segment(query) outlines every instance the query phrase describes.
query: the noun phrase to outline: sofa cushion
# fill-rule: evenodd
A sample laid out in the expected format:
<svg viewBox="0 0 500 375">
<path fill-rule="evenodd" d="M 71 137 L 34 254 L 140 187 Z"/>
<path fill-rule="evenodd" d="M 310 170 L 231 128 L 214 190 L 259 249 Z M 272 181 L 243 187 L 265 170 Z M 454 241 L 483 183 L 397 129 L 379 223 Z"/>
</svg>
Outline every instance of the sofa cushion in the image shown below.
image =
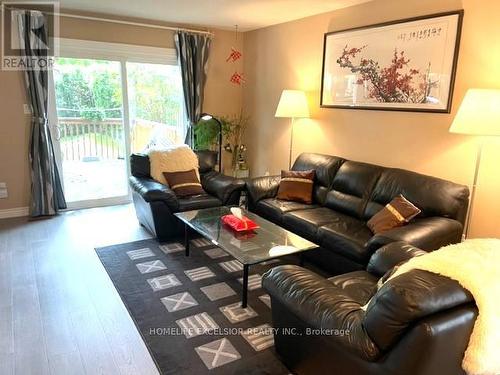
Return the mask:
<svg viewBox="0 0 500 375">
<path fill-rule="evenodd" d="M 149 150 L 150 169 L 151 177 L 161 183 L 167 185 L 167 182 L 163 174 L 165 172 L 169 172 L 188 171 L 194 169 L 199 178 L 198 172 L 199 164 L 197 155 L 186 145 L 177 145 L 170 148 L 160 149 L 162 148 Z"/>
<path fill-rule="evenodd" d="M 148 155 L 138 153 L 130 155 L 130 161 L 131 175 L 137 177 L 147 178 L 151 178 L 150 173 L 150 163 Z"/>
<path fill-rule="evenodd" d="M 217 207 L 222 206 L 222 202 L 217 198 L 213 196 L 205 194 L 193 196 L 178 199 L 179 205 L 179 211 L 184 211 L 195 210 L 199 209 Z"/>
<path fill-rule="evenodd" d="M 365 163 L 350 161 L 345 161 L 339 169 L 334 178 L 332 188 L 328 193 L 326 199 L 325 206 L 354 217 L 358 218 L 362 218 L 365 207 L 371 194 L 372 190 L 381 174 L 383 168 L 375 165 Z"/>
<path fill-rule="evenodd" d="M 329 222 L 323 225 L 318 229 L 317 236 L 318 244 L 324 248 L 336 252 L 353 260 L 359 263 L 366 263 L 370 255 L 365 244 L 374 236 L 364 222 L 355 218 L 330 210 L 334 213 L 329 216 Z"/>
<path fill-rule="evenodd" d="M 269 199 L 264 199 L 258 202 L 254 210 L 256 213 L 269 220 L 279 224 L 283 222 L 283 214 L 293 211 L 310 209 L 319 207 L 316 205 L 310 205 L 302 203 L 297 202 L 280 200 L 275 198 L 267 198 Z"/>
<path fill-rule="evenodd" d="M 388 230 L 405 225 L 421 212 L 421 210 L 410 202 L 401 194 L 396 197 L 381 210 L 370 219 L 367 224 L 371 231 L 376 234 L 382 233 Z"/>
<path fill-rule="evenodd" d="M 218 153 L 217 151 L 205 150 L 198 150 L 200 151 L 195 151 L 196 156 L 197 154 L 199 165 L 199 173 L 202 174 L 209 172 L 214 170 L 215 166 L 217 165 Z"/>
<path fill-rule="evenodd" d="M 189 171 L 171 172 L 164 172 L 163 174 L 168 183 L 170 187 L 178 197 L 184 197 L 196 195 L 204 194 L 205 192 L 202 187 L 198 176 L 195 169 Z"/>
<path fill-rule="evenodd" d="M 331 222 L 338 220 L 338 213 L 326 207 L 321 207 L 317 208 L 289 212 L 283 215 L 283 225 L 291 231 L 311 241 L 318 243 L 317 232 L 320 227 Z"/>
<path fill-rule="evenodd" d="M 315 170 L 301 171 L 289 171 L 281 170 L 281 180 L 277 195 L 278 200 L 279 199 L 299 202 L 307 204 L 312 204 L 312 195 L 315 176 Z"/>
<path fill-rule="evenodd" d="M 379 211 L 396 196 L 401 194 L 419 208 L 423 211 L 418 217 L 426 217 L 439 216 L 457 220 L 463 224 L 467 210 L 469 192 L 468 187 L 434 177 L 424 175 L 402 169 L 386 168 L 382 173 L 373 190 L 370 200 L 367 205 L 363 217 L 366 221 Z"/>
<path fill-rule="evenodd" d="M 365 271 L 355 271 L 329 278 L 328 280 L 343 291 L 345 293 L 352 297 L 352 299 L 357 301 L 362 305 L 366 304 L 377 290 L 377 284 L 378 278 L 371 274 Z"/>
<path fill-rule="evenodd" d="M 315 170 L 316 178 L 313 190 L 313 201 L 322 205 L 325 201 L 326 195 L 331 186 L 333 179 L 344 159 L 334 156 L 311 153 L 301 153 L 292 166 L 292 171 L 298 171 Z"/>
</svg>

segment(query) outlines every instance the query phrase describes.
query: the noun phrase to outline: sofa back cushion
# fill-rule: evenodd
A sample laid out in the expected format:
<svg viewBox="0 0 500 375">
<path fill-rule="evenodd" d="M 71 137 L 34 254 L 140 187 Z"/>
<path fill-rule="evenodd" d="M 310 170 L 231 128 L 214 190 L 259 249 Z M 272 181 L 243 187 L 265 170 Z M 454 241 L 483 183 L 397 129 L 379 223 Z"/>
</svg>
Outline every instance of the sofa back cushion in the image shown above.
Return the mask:
<svg viewBox="0 0 500 375">
<path fill-rule="evenodd" d="M 325 204 L 328 207 L 336 211 L 358 218 L 362 218 L 367 203 L 373 189 L 379 178 L 383 168 L 375 165 L 365 163 L 350 161 L 345 161 L 339 169 L 333 180 L 332 188 L 327 194 Z"/>
<path fill-rule="evenodd" d="M 150 163 L 148 155 L 138 153 L 136 154 L 131 154 L 130 158 L 131 174 L 136 177 L 145 178 L 151 178 L 150 173 Z"/>
<path fill-rule="evenodd" d="M 344 159 L 338 157 L 320 154 L 310 153 L 302 153 L 296 160 L 292 168 L 293 171 L 300 171 L 315 170 L 315 182 L 313 192 L 313 201 L 317 203 L 324 204 L 328 191 L 332 185 L 333 179 Z"/>
<path fill-rule="evenodd" d="M 218 152 L 209 150 L 201 150 L 199 151 L 195 151 L 196 156 L 197 155 L 199 163 L 199 172 L 200 174 L 204 174 L 206 173 L 214 170 L 218 160 Z"/>
<path fill-rule="evenodd" d="M 401 194 L 410 201 L 422 211 L 419 216 L 424 217 L 439 216 L 454 219 L 464 223 L 465 217 L 467 211 L 469 191 L 467 187 L 434 177 L 428 176 L 405 170 L 392 168 L 384 168 L 374 188 L 363 215 L 364 220 L 368 220 L 379 211 L 395 197 Z"/>
<path fill-rule="evenodd" d="M 130 155 L 131 174 L 136 177 L 151 178 L 150 171 L 150 164 L 149 155 L 139 153 L 135 153 Z M 199 173 L 204 174 L 214 170 L 217 163 L 217 151 L 203 150 L 205 151 L 195 151 L 196 156 L 197 155 L 199 163 Z"/>
<path fill-rule="evenodd" d="M 386 282 L 371 299 L 367 307 L 363 323 L 364 328 L 370 337 L 381 350 L 387 350 L 404 335 L 405 331 L 414 325 L 417 321 L 433 314 L 465 304 L 473 303 L 473 297 L 468 291 L 462 288 L 458 282 L 447 277 L 421 270 L 413 270 L 396 277 Z"/>
</svg>

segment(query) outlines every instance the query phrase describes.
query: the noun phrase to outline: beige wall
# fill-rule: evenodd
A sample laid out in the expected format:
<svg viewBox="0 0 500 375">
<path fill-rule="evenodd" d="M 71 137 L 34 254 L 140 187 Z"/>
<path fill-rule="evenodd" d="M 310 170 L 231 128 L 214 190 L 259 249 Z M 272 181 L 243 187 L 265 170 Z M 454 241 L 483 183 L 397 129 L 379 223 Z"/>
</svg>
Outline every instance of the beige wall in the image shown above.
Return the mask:
<svg viewBox="0 0 500 375">
<path fill-rule="evenodd" d="M 500 87 L 500 43 L 498 37 L 500 33 L 500 1 L 492 0 L 376 0 L 369 3 L 250 32 L 245 34 L 245 72 L 248 80 L 243 92 L 243 109 L 252 116 L 252 125 L 247 133 L 250 165 L 253 175 L 274 174 L 288 166 L 289 120 L 273 118 L 282 88 L 306 90 L 310 104 L 311 119 L 297 121 L 294 155 L 307 151 L 319 152 L 338 155 L 356 160 L 409 169 L 470 185 L 473 177 L 476 139 L 449 134 L 448 129 L 466 89 L 470 87 Z M 319 108 L 319 92 L 321 75 L 323 34 L 330 31 L 464 8 L 465 12 L 457 77 L 452 113 L 446 114 L 326 109 Z M 490 141 L 485 150 L 476 205 L 473 216 L 472 236 L 500 236 L 500 201 L 497 197 L 500 190 L 500 174 L 498 170 L 500 140 Z"/>
<path fill-rule="evenodd" d="M 28 206 L 30 184 L 28 158 L 29 116 L 23 115 L 23 103 L 27 102 L 24 85 L 23 76 L 20 72 L 0 71 L 0 182 L 7 182 L 9 195 L 9 199 L 0 199 L 0 210 Z M 214 30 L 214 36 L 209 63 L 209 68 L 205 94 L 204 111 L 220 115 L 230 115 L 239 113 L 241 106 L 241 88 L 230 83 L 229 79 L 234 70 L 235 66 L 224 62 L 232 46 L 242 48 L 242 37 L 236 44 L 234 32 Z M 174 48 L 173 32 L 165 30 L 67 18 L 61 18 L 61 37 L 68 38 L 142 45 L 169 48 Z M 237 63 L 237 67 L 241 70 L 241 63 Z"/>
</svg>

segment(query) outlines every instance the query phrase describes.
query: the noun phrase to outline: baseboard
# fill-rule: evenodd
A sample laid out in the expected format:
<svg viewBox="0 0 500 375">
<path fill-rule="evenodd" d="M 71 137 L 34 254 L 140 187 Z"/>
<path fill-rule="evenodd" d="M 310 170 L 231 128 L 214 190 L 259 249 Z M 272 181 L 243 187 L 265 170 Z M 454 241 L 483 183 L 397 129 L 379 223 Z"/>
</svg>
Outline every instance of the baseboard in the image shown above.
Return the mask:
<svg viewBox="0 0 500 375">
<path fill-rule="evenodd" d="M 29 216 L 29 207 L 16 207 L 18 208 L 4 209 L 0 210 L 0 219 Z"/>
</svg>

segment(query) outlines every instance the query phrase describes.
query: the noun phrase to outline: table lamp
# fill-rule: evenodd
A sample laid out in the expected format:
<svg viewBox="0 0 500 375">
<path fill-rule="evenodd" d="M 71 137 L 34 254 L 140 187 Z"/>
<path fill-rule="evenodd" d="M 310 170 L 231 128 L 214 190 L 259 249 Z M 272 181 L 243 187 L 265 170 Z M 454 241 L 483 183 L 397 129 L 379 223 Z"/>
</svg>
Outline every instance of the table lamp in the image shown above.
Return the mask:
<svg viewBox="0 0 500 375">
<path fill-rule="evenodd" d="M 290 142 L 289 159 L 289 169 L 291 168 L 292 160 L 293 143 L 294 121 L 297 118 L 309 118 L 309 112 L 306 95 L 303 91 L 295 90 L 283 90 L 275 115 L 278 118 L 290 118 L 291 120 Z"/>
<path fill-rule="evenodd" d="M 500 136 L 500 89 L 469 89 L 464 98 L 449 130 L 452 133 L 480 136 Z M 465 232 L 465 238 L 469 236 L 471 220 L 476 192 L 484 139 L 480 139 L 478 145 L 475 170 L 470 203 L 469 210 L 467 217 Z"/>
</svg>

